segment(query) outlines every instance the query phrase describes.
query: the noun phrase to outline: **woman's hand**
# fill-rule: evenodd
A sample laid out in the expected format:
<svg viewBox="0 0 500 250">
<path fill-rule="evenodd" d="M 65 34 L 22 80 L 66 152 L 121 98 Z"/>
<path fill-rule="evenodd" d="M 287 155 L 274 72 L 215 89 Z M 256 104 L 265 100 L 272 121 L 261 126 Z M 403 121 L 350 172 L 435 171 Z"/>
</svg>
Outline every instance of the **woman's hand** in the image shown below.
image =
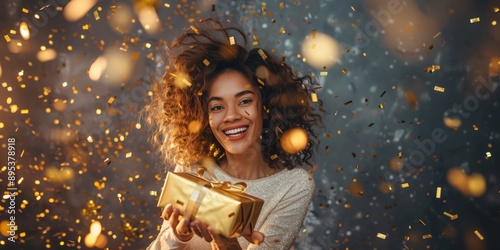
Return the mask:
<svg viewBox="0 0 500 250">
<path fill-rule="evenodd" d="M 189 227 L 189 219 L 185 217 L 184 217 L 179 221 L 180 210 L 176 208 L 172 208 L 174 207 L 170 204 L 167 204 L 167 205 L 163 211 L 161 216 L 164 220 L 168 220 L 171 228 L 178 239 L 182 241 L 188 241 L 192 238 L 194 234 L 190 228 Z"/>
<path fill-rule="evenodd" d="M 202 222 L 198 220 L 194 220 L 194 221 L 190 223 L 190 228 L 200 237 L 204 239 L 208 242 L 211 242 L 212 249 L 215 250 L 237 249 L 241 249 L 238 240 L 235 238 L 228 238 L 224 236 L 217 233 L 212 227 L 208 226 L 208 227 Z M 250 235 L 244 235 L 245 238 L 251 243 L 258 245 L 264 241 L 264 235 L 259 232 L 255 231 Z"/>
</svg>

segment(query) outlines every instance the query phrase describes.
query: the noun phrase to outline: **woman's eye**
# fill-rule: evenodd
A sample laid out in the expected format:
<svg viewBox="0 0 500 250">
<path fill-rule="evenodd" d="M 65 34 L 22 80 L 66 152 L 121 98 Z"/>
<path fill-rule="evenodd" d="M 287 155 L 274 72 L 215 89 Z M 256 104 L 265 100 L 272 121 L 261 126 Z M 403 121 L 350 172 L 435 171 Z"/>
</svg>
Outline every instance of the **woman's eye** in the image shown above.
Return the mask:
<svg viewBox="0 0 500 250">
<path fill-rule="evenodd" d="M 244 99 L 240 101 L 240 104 L 247 104 L 252 102 L 252 99 Z"/>
<path fill-rule="evenodd" d="M 209 109 L 212 111 L 217 111 L 222 109 L 224 107 L 220 106 L 214 106 Z"/>
</svg>

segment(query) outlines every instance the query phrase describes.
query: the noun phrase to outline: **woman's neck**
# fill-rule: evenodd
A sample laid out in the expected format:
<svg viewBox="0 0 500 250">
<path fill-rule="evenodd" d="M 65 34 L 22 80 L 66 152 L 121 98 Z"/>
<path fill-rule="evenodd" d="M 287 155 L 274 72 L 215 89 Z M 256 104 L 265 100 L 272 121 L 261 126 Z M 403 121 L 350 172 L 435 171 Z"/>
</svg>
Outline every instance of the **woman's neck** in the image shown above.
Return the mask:
<svg viewBox="0 0 500 250">
<path fill-rule="evenodd" d="M 273 174 L 277 172 L 277 170 L 270 167 L 269 164 L 264 161 L 262 153 L 260 150 L 249 150 L 247 153 L 235 155 L 226 153 L 226 159 L 222 162 L 220 167 L 228 174 L 239 179 L 247 180 L 251 180 L 263 178 Z"/>
</svg>

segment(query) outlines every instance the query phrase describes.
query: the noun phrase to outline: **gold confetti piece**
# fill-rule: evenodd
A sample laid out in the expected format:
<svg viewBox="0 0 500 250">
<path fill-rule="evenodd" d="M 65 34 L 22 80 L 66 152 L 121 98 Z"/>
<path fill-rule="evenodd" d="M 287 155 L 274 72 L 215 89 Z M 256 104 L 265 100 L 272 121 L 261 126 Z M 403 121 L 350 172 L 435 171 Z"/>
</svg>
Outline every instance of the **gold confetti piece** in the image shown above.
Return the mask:
<svg viewBox="0 0 500 250">
<path fill-rule="evenodd" d="M 118 27 L 116 27 L 116 29 L 120 34 L 124 34 L 124 32 L 122 28 Z"/>
<path fill-rule="evenodd" d="M 313 29 L 312 32 L 312 39 L 315 39 L 316 35 L 316 29 Z"/>
<path fill-rule="evenodd" d="M 157 196 L 157 191 L 150 191 L 150 195 L 153 196 Z"/>
<path fill-rule="evenodd" d="M 423 239 L 428 239 L 432 238 L 432 235 L 430 234 L 425 234 L 427 235 L 423 235 L 422 238 Z"/>
<path fill-rule="evenodd" d="M 126 158 L 130 158 L 132 156 L 132 152 L 129 152 L 126 154 Z"/>
<path fill-rule="evenodd" d="M 442 188 L 441 187 L 437 187 L 436 190 L 436 198 L 439 199 L 441 198 L 441 192 Z"/>
<path fill-rule="evenodd" d="M 342 73 L 345 74 L 349 71 L 348 68 L 344 68 L 346 69 L 342 69 Z"/>
<path fill-rule="evenodd" d="M 210 62 L 206 59 L 204 59 L 203 62 L 205 65 L 205 66 L 209 66 L 210 64 Z"/>
<path fill-rule="evenodd" d="M 274 160 L 278 158 L 279 157 L 275 154 L 273 154 L 270 158 L 272 159 L 270 160 Z"/>
<path fill-rule="evenodd" d="M 500 10 L 500 8 L 496 7 L 492 10 L 495 12 L 499 12 Z"/>
<path fill-rule="evenodd" d="M 265 14 L 266 14 L 267 11 L 266 4 L 265 2 L 262 2 L 262 13 Z"/>
<path fill-rule="evenodd" d="M 320 71 L 320 76 L 327 76 L 328 74 L 328 72 L 326 71 L 322 71 L 321 73 Z"/>
<path fill-rule="evenodd" d="M 234 45 L 235 44 L 235 40 L 234 36 L 233 36 L 229 37 L 229 39 L 230 45 Z"/>
<path fill-rule="evenodd" d="M 4 35 L 4 37 L 6 41 L 6 42 L 10 42 L 11 41 L 11 37 L 10 39 L 9 35 Z"/>
<path fill-rule="evenodd" d="M 440 66 L 438 65 L 432 65 L 428 67 L 426 67 L 424 68 L 424 72 L 431 73 L 435 72 L 436 70 L 440 70 Z"/>
<path fill-rule="evenodd" d="M 381 239 L 386 239 L 387 236 L 386 235 L 381 233 L 377 233 L 377 237 Z"/>
<path fill-rule="evenodd" d="M 181 81 L 184 83 L 189 87 L 193 86 L 192 85 L 191 82 L 190 82 L 186 79 L 185 78 Z"/>
<path fill-rule="evenodd" d="M 259 49 L 258 52 L 260 56 L 261 56 L 263 60 L 267 59 L 267 55 L 265 53 L 262 49 Z"/>
<path fill-rule="evenodd" d="M 403 155 L 401 151 L 399 152 L 398 153 L 398 158 L 401 159 Z"/>
<path fill-rule="evenodd" d="M 380 104 L 377 106 L 381 109 L 383 109 L 384 108 L 383 104 Z"/>
<path fill-rule="evenodd" d="M 352 5 L 351 8 L 353 11 L 356 11 L 354 7 Z"/>
<path fill-rule="evenodd" d="M 191 31 L 192 29 L 194 33 L 195 31 L 196 34 L 200 34 L 199 31 L 199 29 L 192 25 L 190 27 Z"/>
<path fill-rule="evenodd" d="M 29 112 L 29 110 L 27 109 L 23 109 L 22 111 L 21 109 L 21 114 L 28 114 Z"/>
<path fill-rule="evenodd" d="M 426 226 L 426 225 L 420 218 L 419 221 L 422 225 Z"/>
<path fill-rule="evenodd" d="M 163 5 L 167 8 L 170 8 L 170 4 L 166 3 Z"/>
<path fill-rule="evenodd" d="M 441 35 L 441 32 L 436 33 L 433 37 L 433 39 L 434 39 Z"/>
<path fill-rule="evenodd" d="M 409 187 L 409 183 L 405 183 L 401 184 L 402 188 L 408 188 Z"/>
<path fill-rule="evenodd" d="M 490 158 L 492 156 L 491 152 L 486 152 L 486 158 Z"/>
<path fill-rule="evenodd" d="M 311 96 L 312 102 L 318 102 L 318 98 L 316 93 L 311 93 Z"/>
<path fill-rule="evenodd" d="M 22 8 L 22 12 L 28 14 L 29 12 L 29 10 L 25 8 Z"/>
<path fill-rule="evenodd" d="M 88 30 L 89 29 L 89 25 L 87 24 L 86 24 L 82 26 L 83 31 L 84 30 Z"/>
<path fill-rule="evenodd" d="M 437 86 L 435 86 L 434 89 L 434 91 L 440 92 L 444 92 L 445 90 L 445 88 Z"/>
<path fill-rule="evenodd" d="M 100 20 L 100 17 L 98 11 L 96 11 L 98 10 L 94 11 L 94 16 L 95 20 Z"/>
<path fill-rule="evenodd" d="M 284 8 L 284 3 L 282 2 L 280 2 L 279 5 L 280 10 L 283 10 Z"/>
<path fill-rule="evenodd" d="M 443 212 L 443 214 L 447 216 L 452 220 L 454 220 L 458 218 L 458 214 L 454 215 L 451 214 L 447 212 Z"/>
<path fill-rule="evenodd" d="M 112 104 L 114 102 L 115 98 L 116 97 L 110 97 L 107 102 L 108 104 Z"/>
<path fill-rule="evenodd" d="M 480 18 L 478 17 L 474 18 L 472 18 L 470 19 L 470 23 L 475 23 L 480 22 Z"/>
<path fill-rule="evenodd" d="M 473 127 L 473 128 L 476 132 L 478 130 L 478 126 L 474 124 Z"/>
<path fill-rule="evenodd" d="M 478 230 L 475 230 L 474 232 L 477 237 L 481 240 L 484 240 L 484 238 Z"/>
<path fill-rule="evenodd" d="M 259 84 L 261 84 L 263 86 L 266 84 L 261 80 L 262 79 L 257 78 Z"/>
</svg>

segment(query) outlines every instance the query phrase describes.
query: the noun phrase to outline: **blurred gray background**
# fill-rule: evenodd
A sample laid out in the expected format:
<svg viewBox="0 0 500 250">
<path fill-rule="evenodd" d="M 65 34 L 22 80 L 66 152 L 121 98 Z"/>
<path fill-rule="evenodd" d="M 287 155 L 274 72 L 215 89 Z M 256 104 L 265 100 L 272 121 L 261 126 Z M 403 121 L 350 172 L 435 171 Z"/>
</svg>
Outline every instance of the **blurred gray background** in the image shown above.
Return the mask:
<svg viewBox="0 0 500 250">
<path fill-rule="evenodd" d="M 85 239 L 94 220 L 101 222 L 102 230 L 94 248 L 125 249 L 143 249 L 156 237 L 161 220 L 156 203 L 167 166 L 162 166 L 147 140 L 148 132 L 137 113 L 147 101 L 151 86 L 164 70 L 165 45 L 198 18 L 212 17 L 238 24 L 247 32 L 251 47 L 259 46 L 271 51 L 302 74 L 313 74 L 322 87 L 317 93 L 327 110 L 315 167 L 316 190 L 311 207 L 295 245 L 294 249 L 497 249 L 500 231 L 499 132 L 500 34 L 500 1 L 445 0 L 439 1 L 383 0 L 379 1 L 297 0 L 269 1 L 156 1 L 152 0 L 120 1 L 41 0 L 37 1 L 6 0 L 0 2 L 0 109 L 1 187 L 5 194 L 0 201 L 2 233 L 0 249 L 86 249 Z M 16 243 L 9 242 L 4 228 L 9 221 L 9 207 L 7 159 L 8 138 L 16 138 L 16 144 Z"/>
</svg>

